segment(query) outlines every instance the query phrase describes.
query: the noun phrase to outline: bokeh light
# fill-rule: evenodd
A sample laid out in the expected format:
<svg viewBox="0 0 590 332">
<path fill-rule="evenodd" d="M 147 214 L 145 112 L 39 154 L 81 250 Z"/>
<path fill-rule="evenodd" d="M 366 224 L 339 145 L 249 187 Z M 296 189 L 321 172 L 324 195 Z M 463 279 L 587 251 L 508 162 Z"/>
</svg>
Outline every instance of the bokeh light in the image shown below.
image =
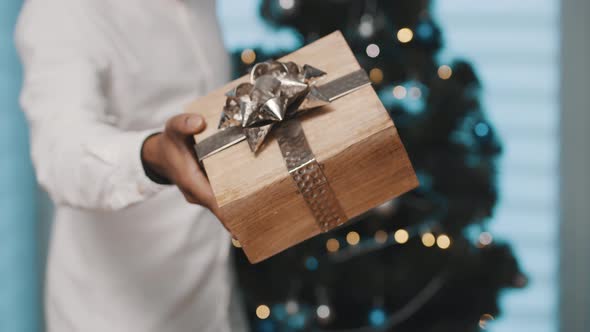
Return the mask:
<svg viewBox="0 0 590 332">
<path fill-rule="evenodd" d="M 305 266 L 308 270 L 313 271 L 317 270 L 319 263 L 316 257 L 310 256 L 305 261 Z"/>
<path fill-rule="evenodd" d="M 407 28 L 401 28 L 397 33 L 397 39 L 402 43 L 406 43 L 410 42 L 413 38 L 413 33 L 411 29 Z"/>
<path fill-rule="evenodd" d="M 493 237 L 491 233 L 487 232 L 483 232 L 479 235 L 479 239 L 478 240 L 481 245 L 484 246 L 490 245 L 493 241 Z"/>
<path fill-rule="evenodd" d="M 347 234 L 346 239 L 347 243 L 351 245 L 357 245 L 360 241 L 360 236 L 358 232 L 352 231 Z"/>
<path fill-rule="evenodd" d="M 406 243 L 407 242 L 409 238 L 409 234 L 406 230 L 402 229 L 398 229 L 394 234 L 394 238 L 397 243 L 402 244 Z"/>
<path fill-rule="evenodd" d="M 374 238 L 377 243 L 382 244 L 386 242 L 388 238 L 388 233 L 382 230 L 378 230 L 374 235 Z"/>
<path fill-rule="evenodd" d="M 451 243 L 451 241 L 450 237 L 444 234 L 438 236 L 436 242 L 438 247 L 442 249 L 446 249 L 450 247 Z"/>
<path fill-rule="evenodd" d="M 372 82 L 376 84 L 380 84 L 383 80 L 384 76 L 383 71 L 379 68 L 374 68 L 370 70 L 369 75 L 370 78 Z"/>
<path fill-rule="evenodd" d="M 334 238 L 330 238 L 332 239 L 328 239 L 326 243 L 326 249 L 330 252 L 335 252 L 339 250 L 340 246 L 340 244 L 338 240 Z"/>
<path fill-rule="evenodd" d="M 329 318 L 330 314 L 330 310 L 329 306 L 325 305 L 319 305 L 316 310 L 316 313 L 319 319 L 325 319 Z"/>
<path fill-rule="evenodd" d="M 256 310 L 256 316 L 260 319 L 267 319 L 270 315 L 270 308 L 266 305 L 262 304 L 258 306 Z"/>
<path fill-rule="evenodd" d="M 490 130 L 488 125 L 487 124 L 483 122 L 480 122 L 475 125 L 474 130 L 475 134 L 480 137 L 484 137 L 488 135 Z"/>
<path fill-rule="evenodd" d="M 452 75 L 452 70 L 450 66 L 446 65 L 443 65 L 438 68 L 438 75 L 441 79 L 445 80 L 449 79 Z"/>
<path fill-rule="evenodd" d="M 286 10 L 290 10 L 294 8 L 295 4 L 295 0 L 279 0 L 279 5 L 282 9 Z"/>
<path fill-rule="evenodd" d="M 292 315 L 298 312 L 299 310 L 299 305 L 297 301 L 293 300 L 290 300 L 286 302 L 285 307 L 286 312 L 290 315 Z"/>
<path fill-rule="evenodd" d="M 256 60 L 256 53 L 251 49 L 246 49 L 242 51 L 241 55 L 241 59 L 243 63 L 248 65 L 254 63 Z"/>
<path fill-rule="evenodd" d="M 394 87 L 393 92 L 394 97 L 398 99 L 402 99 L 406 97 L 407 93 L 406 87 L 399 85 Z"/>
<path fill-rule="evenodd" d="M 420 88 L 414 86 L 409 89 L 409 96 L 413 99 L 418 99 L 422 96 L 422 92 Z"/>
<path fill-rule="evenodd" d="M 435 236 L 432 233 L 428 232 L 423 234 L 421 239 L 424 246 L 429 247 L 433 247 L 436 241 L 436 240 Z"/>
<path fill-rule="evenodd" d="M 366 49 L 366 52 L 369 57 L 374 58 L 378 57 L 380 53 L 380 49 L 378 45 L 374 44 L 369 44 Z"/>
<path fill-rule="evenodd" d="M 363 38 L 368 38 L 372 36 L 374 34 L 375 30 L 374 20 L 373 16 L 369 15 L 363 15 L 361 18 L 361 22 L 358 27 L 359 33 Z"/>
<path fill-rule="evenodd" d="M 386 321 L 386 316 L 385 312 L 381 309 L 380 308 L 376 308 L 376 309 L 371 310 L 369 314 L 369 321 L 372 326 L 379 326 L 383 325 Z"/>
</svg>

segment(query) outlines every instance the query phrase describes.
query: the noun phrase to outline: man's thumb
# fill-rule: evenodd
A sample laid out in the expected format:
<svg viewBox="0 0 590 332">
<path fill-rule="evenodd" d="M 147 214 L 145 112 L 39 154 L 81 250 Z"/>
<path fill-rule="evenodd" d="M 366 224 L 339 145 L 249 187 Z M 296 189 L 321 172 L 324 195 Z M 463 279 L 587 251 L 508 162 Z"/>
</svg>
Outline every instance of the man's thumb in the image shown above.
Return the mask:
<svg viewBox="0 0 590 332">
<path fill-rule="evenodd" d="M 166 125 L 166 129 L 171 131 L 174 133 L 182 135 L 193 135 L 202 132 L 206 128 L 206 124 L 204 118 L 197 114 L 183 114 L 174 117 L 169 120 Z"/>
</svg>

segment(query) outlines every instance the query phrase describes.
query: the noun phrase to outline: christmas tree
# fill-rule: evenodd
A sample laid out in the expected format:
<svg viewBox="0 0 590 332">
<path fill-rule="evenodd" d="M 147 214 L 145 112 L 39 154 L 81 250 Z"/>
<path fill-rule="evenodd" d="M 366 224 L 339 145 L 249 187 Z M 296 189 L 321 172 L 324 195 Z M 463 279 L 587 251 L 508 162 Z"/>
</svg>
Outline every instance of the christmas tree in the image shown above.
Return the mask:
<svg viewBox="0 0 590 332">
<path fill-rule="evenodd" d="M 237 270 L 252 331 L 429 331 L 446 332 L 477 331 L 500 314 L 497 297 L 502 289 L 525 287 L 526 281 L 509 246 L 495 240 L 485 228 L 497 201 L 496 161 L 501 152 L 501 145 L 479 102 L 480 83 L 472 66 L 466 60 L 442 65 L 435 57 L 443 44 L 441 31 L 431 17 L 429 0 L 263 0 L 260 7 L 262 16 L 275 27 L 289 27 L 298 32 L 302 46 L 337 29 L 343 32 L 362 66 L 368 73 L 377 92 L 394 120 L 421 182 L 420 188 L 359 217 L 335 230 L 307 241 L 257 265 L 250 265 L 241 251 L 236 249 Z M 233 54 L 237 77 L 243 75 L 256 62 L 279 57 L 294 50 L 270 53 L 254 47 Z"/>
</svg>

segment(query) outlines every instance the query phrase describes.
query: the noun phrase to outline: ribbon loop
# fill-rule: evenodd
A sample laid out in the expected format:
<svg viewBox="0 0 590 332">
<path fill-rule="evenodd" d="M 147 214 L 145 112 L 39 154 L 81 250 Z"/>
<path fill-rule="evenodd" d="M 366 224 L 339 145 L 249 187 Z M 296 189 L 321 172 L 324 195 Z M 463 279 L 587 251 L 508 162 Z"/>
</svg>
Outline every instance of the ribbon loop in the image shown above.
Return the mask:
<svg viewBox="0 0 590 332">
<path fill-rule="evenodd" d="M 243 126 L 250 147 L 253 152 L 257 152 L 272 128 L 272 124 L 284 121 L 290 108 L 298 104 L 305 109 L 326 105 L 329 101 L 320 94 L 312 85 L 316 79 L 326 75 L 326 73 L 314 67 L 306 65 L 302 68 L 293 62 L 286 62 L 270 61 L 256 64 L 252 70 L 249 83 L 240 84 L 234 89 L 226 94 L 227 99 L 220 122 L 219 128 L 225 128 L 237 126 Z"/>
<path fill-rule="evenodd" d="M 301 113 L 327 105 L 336 99 L 345 96 L 371 83 L 365 71 L 361 69 L 322 85 L 317 86 L 318 79 L 327 74 L 323 71 L 309 65 L 300 66 L 292 62 L 269 61 L 255 65 L 250 74 L 250 82 L 240 84 L 226 94 L 227 99 L 223 109 L 218 127 L 220 131 L 200 142 L 195 148 L 200 161 L 230 146 L 246 139 L 252 152 L 257 152 L 264 143 L 265 139 L 277 124 L 296 117 Z"/>
</svg>

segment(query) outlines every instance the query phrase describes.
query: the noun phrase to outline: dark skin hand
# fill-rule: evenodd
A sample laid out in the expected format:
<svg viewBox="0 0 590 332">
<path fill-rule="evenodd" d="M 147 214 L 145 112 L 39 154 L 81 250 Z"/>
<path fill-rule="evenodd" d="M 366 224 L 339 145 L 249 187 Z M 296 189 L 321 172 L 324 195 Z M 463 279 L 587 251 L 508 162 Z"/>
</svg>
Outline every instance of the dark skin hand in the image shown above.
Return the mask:
<svg viewBox="0 0 590 332">
<path fill-rule="evenodd" d="M 207 178 L 199 166 L 193 147 L 193 136 L 205 130 L 206 122 L 202 116 L 195 114 L 181 114 L 168 119 L 164 132 L 150 137 L 145 141 L 142 150 L 142 157 L 145 163 L 155 172 L 173 182 L 183 194 L 187 201 L 191 203 L 201 205 L 209 209 L 219 218 L 219 210 L 211 187 Z"/>
</svg>

